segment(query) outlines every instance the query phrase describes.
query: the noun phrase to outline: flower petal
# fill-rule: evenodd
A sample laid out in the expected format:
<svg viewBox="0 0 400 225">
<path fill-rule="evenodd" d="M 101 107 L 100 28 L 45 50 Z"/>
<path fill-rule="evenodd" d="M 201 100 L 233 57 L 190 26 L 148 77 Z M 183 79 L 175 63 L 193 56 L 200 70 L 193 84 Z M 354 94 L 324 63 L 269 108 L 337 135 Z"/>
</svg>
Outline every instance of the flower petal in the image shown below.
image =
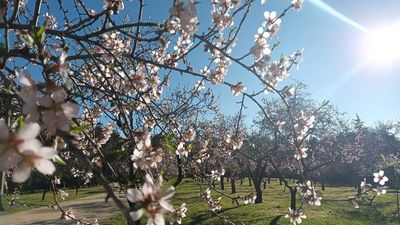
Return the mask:
<svg viewBox="0 0 400 225">
<path fill-rule="evenodd" d="M 17 135 L 16 135 L 18 139 L 24 139 L 22 140 L 32 139 L 36 137 L 39 133 L 40 131 L 40 127 L 38 123 L 30 123 L 28 124 L 27 124 L 22 128 L 18 130 Z"/>
<path fill-rule="evenodd" d="M 164 217 L 162 213 L 157 213 L 154 218 L 154 224 L 159 225 L 165 225 L 165 222 Z"/>
<path fill-rule="evenodd" d="M 52 147 L 43 147 L 39 149 L 41 150 L 36 153 L 36 154 L 42 158 L 47 159 L 52 159 L 57 153 L 57 151 Z"/>
<path fill-rule="evenodd" d="M 55 91 L 52 95 L 53 100 L 57 103 L 63 103 L 67 97 L 67 96 L 66 92 L 62 89 L 59 89 Z"/>
<path fill-rule="evenodd" d="M 71 118 L 77 116 L 79 112 L 79 105 L 72 103 L 65 103 L 61 105 L 62 108 L 67 118 Z"/>
<path fill-rule="evenodd" d="M 42 147 L 42 145 L 40 141 L 36 139 L 29 139 L 31 140 L 26 140 L 20 144 L 18 146 L 18 151 L 23 154 L 26 155 L 28 155 L 37 154 L 37 153 Z"/>
<path fill-rule="evenodd" d="M 44 107 L 49 108 L 53 105 L 53 102 L 50 96 L 49 95 L 45 95 L 39 98 L 39 104 Z"/>
<path fill-rule="evenodd" d="M 13 182 L 20 183 L 22 183 L 26 181 L 29 177 L 31 173 L 32 169 L 28 163 L 27 162 L 23 162 L 18 168 L 17 170 L 13 172 L 12 177 Z"/>
<path fill-rule="evenodd" d="M 55 169 L 54 163 L 47 159 L 37 159 L 34 161 L 34 165 L 37 170 L 41 173 L 45 175 L 50 175 L 54 173 Z"/>
<path fill-rule="evenodd" d="M 128 189 L 127 193 L 127 197 L 129 201 L 133 203 L 139 201 L 143 196 L 143 195 L 139 190 L 131 188 L 132 189 Z"/>
<path fill-rule="evenodd" d="M 131 216 L 132 220 L 136 221 L 140 219 L 141 218 L 143 214 L 143 210 L 142 209 L 138 209 L 140 210 L 130 212 L 129 215 Z"/>
<path fill-rule="evenodd" d="M 8 150 L 4 150 L 0 155 L 0 171 L 5 171 L 12 168 L 14 166 L 23 159 L 21 155 L 17 154 L 14 149 L 6 149 Z M 0 143 L 0 149 L 4 147 L 1 144 Z"/>
</svg>

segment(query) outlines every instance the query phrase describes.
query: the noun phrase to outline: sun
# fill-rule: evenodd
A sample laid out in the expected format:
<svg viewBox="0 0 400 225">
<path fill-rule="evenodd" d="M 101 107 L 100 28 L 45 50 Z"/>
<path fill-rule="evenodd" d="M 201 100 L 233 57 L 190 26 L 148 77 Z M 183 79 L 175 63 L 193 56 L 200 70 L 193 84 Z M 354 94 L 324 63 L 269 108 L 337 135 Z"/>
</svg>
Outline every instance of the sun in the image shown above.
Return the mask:
<svg viewBox="0 0 400 225">
<path fill-rule="evenodd" d="M 386 66 L 392 66 L 395 62 L 400 61 L 400 22 L 395 24 L 378 29 L 368 30 L 363 46 L 365 56 L 368 62 L 369 63 Z"/>
</svg>

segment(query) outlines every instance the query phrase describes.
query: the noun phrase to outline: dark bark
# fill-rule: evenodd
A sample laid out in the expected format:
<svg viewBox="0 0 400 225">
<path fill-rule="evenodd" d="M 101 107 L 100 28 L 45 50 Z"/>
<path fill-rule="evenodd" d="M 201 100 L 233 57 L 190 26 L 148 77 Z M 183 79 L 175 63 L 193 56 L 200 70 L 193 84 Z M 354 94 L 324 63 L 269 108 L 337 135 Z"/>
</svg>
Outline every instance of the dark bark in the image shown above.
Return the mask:
<svg viewBox="0 0 400 225">
<path fill-rule="evenodd" d="M 297 188 L 293 187 L 295 188 L 292 187 L 290 189 L 289 187 L 291 198 L 291 203 L 290 207 L 293 211 L 294 210 L 296 209 L 296 200 Z"/>
<path fill-rule="evenodd" d="M 251 178 L 249 176 L 248 182 L 249 180 L 249 186 L 252 186 Z"/>
<path fill-rule="evenodd" d="M 178 176 L 174 184 L 172 185 L 175 187 L 176 187 L 182 182 L 183 178 L 182 163 L 182 162 L 181 158 L 177 155 L 176 156 L 177 162 L 178 172 Z"/>
<path fill-rule="evenodd" d="M 262 203 L 263 199 L 262 196 L 261 181 L 254 181 L 254 185 L 256 193 L 256 197 L 255 202 L 256 204 L 261 203 Z"/>
<path fill-rule="evenodd" d="M 47 181 L 45 181 L 45 185 L 43 191 L 42 197 L 41 201 L 44 201 L 46 193 L 47 193 L 49 186 L 49 182 Z"/>
<path fill-rule="evenodd" d="M 243 177 L 240 177 L 240 184 L 242 187 L 243 183 Z"/>
<path fill-rule="evenodd" d="M 0 211 L 4 211 L 3 202 L 2 200 L 4 192 L 5 178 L 5 172 L 1 172 L 0 188 Z"/>
<path fill-rule="evenodd" d="M 325 191 L 325 184 L 322 182 L 321 181 L 322 190 Z"/>
<path fill-rule="evenodd" d="M 361 186 L 359 185 L 357 185 L 357 196 L 361 196 L 362 192 L 361 194 L 362 189 L 361 191 Z"/>
<path fill-rule="evenodd" d="M 80 187 L 80 181 L 78 177 L 76 180 L 75 190 L 76 188 L 76 193 L 75 193 L 77 196 L 78 192 L 78 191 Z"/>
<path fill-rule="evenodd" d="M 263 181 L 263 189 L 266 189 L 267 185 L 267 181 Z"/>
<path fill-rule="evenodd" d="M 224 190 L 224 177 L 225 176 L 221 175 L 220 180 L 220 186 L 221 190 Z"/>
<path fill-rule="evenodd" d="M 231 193 L 234 194 L 236 193 L 236 190 L 235 177 L 231 177 L 230 181 L 231 183 Z"/>
<path fill-rule="evenodd" d="M 268 184 L 270 184 L 271 180 L 269 176 L 267 179 L 268 179 Z"/>
</svg>

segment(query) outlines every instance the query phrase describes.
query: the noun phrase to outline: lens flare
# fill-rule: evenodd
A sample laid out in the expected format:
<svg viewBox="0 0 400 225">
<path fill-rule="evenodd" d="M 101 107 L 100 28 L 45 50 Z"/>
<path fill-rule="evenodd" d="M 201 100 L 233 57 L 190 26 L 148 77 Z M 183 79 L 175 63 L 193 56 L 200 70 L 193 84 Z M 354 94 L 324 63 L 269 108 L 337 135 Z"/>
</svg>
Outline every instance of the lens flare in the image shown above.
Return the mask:
<svg viewBox="0 0 400 225">
<path fill-rule="evenodd" d="M 368 32 L 368 29 L 346 16 L 336 10 L 321 0 L 310 0 L 308 1 L 326 12 L 340 20 L 353 27 L 359 29 L 359 30 L 364 32 Z"/>
</svg>

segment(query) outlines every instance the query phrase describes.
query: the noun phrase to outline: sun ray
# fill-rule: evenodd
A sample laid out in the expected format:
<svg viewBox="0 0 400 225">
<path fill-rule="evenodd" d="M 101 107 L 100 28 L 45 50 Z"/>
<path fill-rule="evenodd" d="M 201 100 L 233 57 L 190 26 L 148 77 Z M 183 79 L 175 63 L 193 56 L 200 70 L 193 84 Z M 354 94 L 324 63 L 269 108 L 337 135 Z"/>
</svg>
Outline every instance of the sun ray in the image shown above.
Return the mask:
<svg viewBox="0 0 400 225">
<path fill-rule="evenodd" d="M 321 9 L 335 17 L 340 20 L 351 26 L 356 28 L 359 30 L 364 32 L 368 32 L 368 29 L 346 16 L 336 10 L 321 0 L 310 0 L 308 1 Z"/>
<path fill-rule="evenodd" d="M 355 65 L 347 71 L 339 76 L 335 81 L 328 85 L 323 87 L 315 96 L 319 96 L 323 99 L 329 99 L 345 84 L 351 79 L 357 75 L 365 66 L 365 62 L 362 62 Z"/>
</svg>

